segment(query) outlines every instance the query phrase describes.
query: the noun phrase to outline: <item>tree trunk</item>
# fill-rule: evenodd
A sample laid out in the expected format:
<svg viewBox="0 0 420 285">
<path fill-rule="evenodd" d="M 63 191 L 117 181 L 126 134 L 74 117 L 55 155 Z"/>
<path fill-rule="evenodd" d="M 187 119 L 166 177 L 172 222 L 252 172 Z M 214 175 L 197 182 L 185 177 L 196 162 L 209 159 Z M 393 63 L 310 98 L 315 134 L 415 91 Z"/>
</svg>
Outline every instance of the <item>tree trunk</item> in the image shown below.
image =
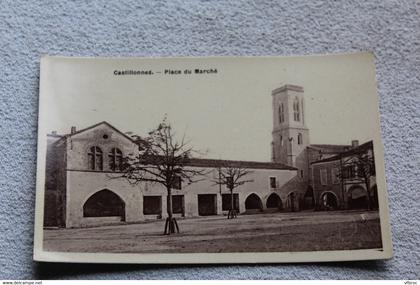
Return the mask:
<svg viewBox="0 0 420 285">
<path fill-rule="evenodd" d="M 231 188 L 230 191 L 230 199 L 231 197 L 230 209 L 228 213 L 228 219 L 232 219 L 237 217 L 237 213 L 235 208 L 234 205 L 234 201 L 233 188 Z"/>
<path fill-rule="evenodd" d="M 172 219 L 173 214 L 172 211 L 172 199 L 171 188 L 168 187 L 167 190 L 167 210 L 168 218 Z"/>
<path fill-rule="evenodd" d="M 179 228 L 176 220 L 173 216 L 172 207 L 172 199 L 171 188 L 169 187 L 167 187 L 167 212 L 168 216 L 165 223 L 165 227 L 164 234 L 166 235 L 170 235 L 175 233 L 179 233 Z"/>
<path fill-rule="evenodd" d="M 233 212 L 234 208 L 234 200 L 233 189 L 230 189 L 231 195 L 231 206 L 230 208 Z"/>
</svg>

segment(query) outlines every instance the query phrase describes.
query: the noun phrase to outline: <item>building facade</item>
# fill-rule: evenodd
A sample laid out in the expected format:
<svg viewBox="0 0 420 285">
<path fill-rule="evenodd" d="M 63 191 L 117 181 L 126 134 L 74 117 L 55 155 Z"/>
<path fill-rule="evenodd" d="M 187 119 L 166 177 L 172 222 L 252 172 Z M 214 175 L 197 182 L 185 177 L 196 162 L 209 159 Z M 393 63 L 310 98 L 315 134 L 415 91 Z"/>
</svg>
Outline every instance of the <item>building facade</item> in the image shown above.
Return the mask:
<svg viewBox="0 0 420 285">
<path fill-rule="evenodd" d="M 359 147 L 357 140 L 353 140 L 350 145 L 310 144 L 310 132 L 306 125 L 304 91 L 302 87 L 293 85 L 285 85 L 272 91 L 273 122 L 272 139 L 272 162 L 281 163 L 297 168 L 297 176 L 288 183 L 293 184 L 292 191 L 286 194 L 286 210 L 297 211 L 308 209 L 324 210 L 329 209 L 347 209 L 368 207 L 362 203 L 356 207 L 356 202 L 348 204 L 349 191 L 356 196 L 364 194 L 361 189 L 367 187 L 360 184 L 360 177 L 337 177 L 335 173 L 331 174 L 331 171 L 342 171 L 338 165 L 340 157 L 346 156 L 346 160 L 354 162 L 359 152 L 371 154 L 372 160 L 372 166 L 374 170 L 373 149 L 373 143 L 369 142 Z M 320 184 L 319 165 L 329 165 L 330 170 L 322 170 L 323 176 L 326 171 L 330 178 L 327 191 L 325 185 Z M 337 200 L 337 205 L 333 207 L 322 206 L 327 198 Z M 376 182 L 374 174 L 371 178 L 372 193 L 376 193 Z M 332 195 L 323 196 L 324 191 Z M 353 187 L 351 192 L 345 187 Z M 339 194 L 341 191 L 347 194 Z"/>
<path fill-rule="evenodd" d="M 311 165 L 313 179 L 312 182 L 317 208 L 323 210 L 346 209 L 378 209 L 378 197 L 376 181 L 376 174 L 374 162 L 373 145 L 372 140 L 360 146 L 356 145 L 351 149 L 334 156 L 324 159 L 312 162 Z"/>
<path fill-rule="evenodd" d="M 73 127 L 71 132 L 64 136 L 53 134 L 48 136 L 48 143 L 45 193 L 44 226 L 77 227 L 105 224 L 117 222 L 137 222 L 149 219 L 166 218 L 166 189 L 159 184 L 145 183 L 133 185 L 119 175 L 123 157 L 137 153 L 139 149 L 137 144 L 128 136 L 106 122 L 103 122 L 77 132 Z M 246 177 L 251 181 L 235 189 L 234 194 L 235 205 L 241 213 L 283 209 L 284 194 L 290 186 L 287 182 L 294 178 L 297 172 L 295 168 L 278 163 L 266 162 L 238 161 L 203 159 L 191 159 L 190 168 L 206 169 L 207 177 L 196 183 L 185 185 L 181 181 L 173 190 L 173 211 L 176 216 L 190 217 L 212 215 L 220 215 L 229 210 L 230 202 L 230 194 L 227 188 L 216 185 L 212 182 L 218 175 L 217 167 L 221 161 L 224 165 L 236 165 L 248 169 L 252 172 Z"/>
<path fill-rule="evenodd" d="M 203 170 L 210 175 L 196 183 L 188 185 L 180 181 L 173 191 L 172 205 L 175 216 L 188 217 L 225 214 L 229 209 L 231 202 L 228 189 L 212 182 L 218 175 L 218 165 L 232 165 L 249 169 L 251 173 L 246 177 L 251 181 L 234 189 L 234 205 L 240 213 L 252 213 L 266 211 L 298 211 L 306 209 L 330 209 L 326 206 L 334 203 L 324 203 L 325 193 L 334 193 L 336 197 L 336 208 L 348 208 L 350 192 L 354 201 L 360 195 L 360 190 L 343 190 L 342 185 L 350 185 L 350 178 L 340 184 L 330 178 L 328 191 L 320 181 L 319 173 L 325 172 L 322 168 L 327 166 L 331 168 L 327 173 L 331 173 L 344 154 L 350 157 L 356 145 L 310 145 L 309 130 L 306 126 L 304 107 L 304 91 L 302 87 L 293 85 L 286 85 L 272 91 L 273 122 L 272 139 L 272 162 L 263 162 L 202 159 L 196 158 L 192 159 L 189 167 Z M 47 147 L 44 216 L 44 226 L 79 227 L 124 222 L 137 222 L 149 219 L 161 219 L 167 217 L 166 190 L 160 184 L 142 183 L 133 185 L 119 175 L 122 169 L 123 157 L 139 154 L 139 147 L 133 139 L 107 122 L 102 122 L 81 130 L 71 127 L 69 134 L 59 135 L 54 132 L 47 136 Z M 343 191 L 348 194 L 340 196 Z M 376 184 L 371 181 L 372 188 Z"/>
</svg>

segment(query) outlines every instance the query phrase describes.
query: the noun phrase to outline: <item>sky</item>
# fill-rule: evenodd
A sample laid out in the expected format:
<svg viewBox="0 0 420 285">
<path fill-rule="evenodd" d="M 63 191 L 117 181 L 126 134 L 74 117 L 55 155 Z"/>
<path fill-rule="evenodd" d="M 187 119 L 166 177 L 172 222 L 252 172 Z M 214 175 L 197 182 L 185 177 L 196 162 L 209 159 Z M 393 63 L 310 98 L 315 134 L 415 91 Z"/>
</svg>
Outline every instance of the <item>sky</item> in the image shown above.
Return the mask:
<svg viewBox="0 0 420 285">
<path fill-rule="evenodd" d="M 56 130 L 60 134 L 69 133 L 71 125 L 81 129 L 105 120 L 123 132 L 129 131 L 142 136 L 155 127 L 166 115 L 179 137 L 185 133 L 193 148 L 207 153 L 205 157 L 214 158 L 265 161 L 271 161 L 271 133 L 273 124 L 271 91 L 288 83 L 304 87 L 305 122 L 309 130 L 310 144 L 350 144 L 351 140 L 357 139 L 362 143 L 380 136 L 374 57 L 367 53 L 348 55 L 291 57 L 204 58 L 122 59 L 90 59 L 44 58 L 42 63 L 40 99 L 40 135 Z M 164 69 L 181 70 L 207 69 L 212 68 L 217 69 L 217 74 L 164 75 Z M 130 70 L 154 70 L 154 75 L 115 76 L 114 70 Z"/>
</svg>

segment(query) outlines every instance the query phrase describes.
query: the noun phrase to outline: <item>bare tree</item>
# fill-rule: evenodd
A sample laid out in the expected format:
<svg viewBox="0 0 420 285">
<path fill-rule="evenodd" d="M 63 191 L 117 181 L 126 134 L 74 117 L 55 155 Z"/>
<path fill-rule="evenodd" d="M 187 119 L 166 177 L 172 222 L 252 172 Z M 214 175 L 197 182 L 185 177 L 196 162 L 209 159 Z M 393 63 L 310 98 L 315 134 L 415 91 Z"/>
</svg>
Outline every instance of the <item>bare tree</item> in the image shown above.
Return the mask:
<svg viewBox="0 0 420 285">
<path fill-rule="evenodd" d="M 237 210 L 235 209 L 234 200 L 233 190 L 239 186 L 243 185 L 246 183 L 254 181 L 246 178 L 246 176 L 253 172 L 238 165 L 233 165 L 228 162 L 223 162 L 222 160 L 217 168 L 218 173 L 218 177 L 212 180 L 213 183 L 220 186 L 225 185 L 229 189 L 230 193 L 230 208 L 228 214 L 228 219 L 232 219 L 237 217 Z"/>
<path fill-rule="evenodd" d="M 132 184 L 138 184 L 144 182 L 149 182 L 163 185 L 167 191 L 167 212 L 168 216 L 165 223 L 164 234 L 169 235 L 175 233 L 179 233 L 179 227 L 177 221 L 173 216 L 172 201 L 172 190 L 176 184 L 183 182 L 189 184 L 200 181 L 199 176 L 205 175 L 204 170 L 199 170 L 189 167 L 190 161 L 194 153 L 199 153 L 193 149 L 185 139 L 185 134 L 179 142 L 176 138 L 175 133 L 165 117 L 157 128 L 150 131 L 147 138 L 134 137 L 136 142 L 139 146 L 139 154 L 130 156 L 125 158 L 123 170 L 121 177 L 126 179 Z"/>
</svg>

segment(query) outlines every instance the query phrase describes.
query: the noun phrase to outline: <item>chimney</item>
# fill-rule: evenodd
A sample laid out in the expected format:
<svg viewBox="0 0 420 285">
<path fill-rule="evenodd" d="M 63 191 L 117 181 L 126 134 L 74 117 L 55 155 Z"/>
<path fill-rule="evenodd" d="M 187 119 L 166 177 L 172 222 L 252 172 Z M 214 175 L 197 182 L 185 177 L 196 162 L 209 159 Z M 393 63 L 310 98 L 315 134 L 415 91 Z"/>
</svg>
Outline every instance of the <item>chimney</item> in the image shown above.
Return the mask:
<svg viewBox="0 0 420 285">
<path fill-rule="evenodd" d="M 351 142 L 352 148 L 355 148 L 359 146 L 359 141 L 357 140 L 352 140 Z"/>
<path fill-rule="evenodd" d="M 71 128 L 71 134 L 74 134 L 76 132 L 76 128 L 77 127 L 73 126 Z"/>
</svg>

